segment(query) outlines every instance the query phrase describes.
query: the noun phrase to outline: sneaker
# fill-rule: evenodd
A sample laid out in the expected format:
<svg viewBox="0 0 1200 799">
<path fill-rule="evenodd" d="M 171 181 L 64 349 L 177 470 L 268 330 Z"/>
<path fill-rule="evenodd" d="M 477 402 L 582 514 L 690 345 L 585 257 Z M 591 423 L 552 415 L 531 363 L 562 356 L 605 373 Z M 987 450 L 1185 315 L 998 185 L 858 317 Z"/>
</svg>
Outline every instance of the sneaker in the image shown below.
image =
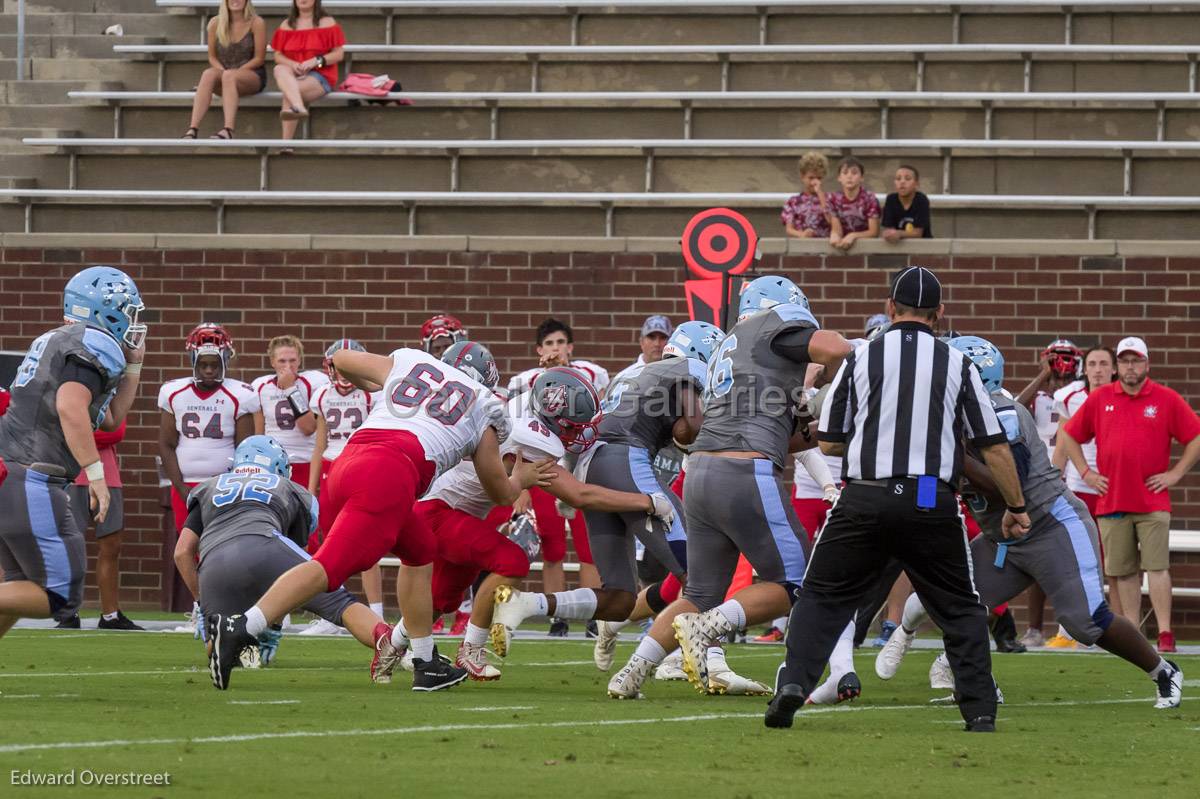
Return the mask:
<svg viewBox="0 0 1200 799">
<path fill-rule="evenodd" d="M 450 635 L 455 636 L 464 636 L 471 614 L 468 612 L 456 611 L 455 618 L 450 631 Z"/>
<path fill-rule="evenodd" d="M 793 718 L 796 712 L 805 703 L 805 696 L 801 687 L 796 683 L 782 685 L 769 704 L 764 719 L 765 726 L 769 728 L 792 728 Z"/>
<path fill-rule="evenodd" d="M 109 620 L 101 616 L 98 622 L 98 629 L 134 631 L 144 631 L 144 628 L 138 625 L 128 618 L 119 610 L 115 619 Z"/>
<path fill-rule="evenodd" d="M 393 629 L 390 625 L 382 622 L 376 624 L 372 634 L 375 640 L 375 650 L 370 668 L 370 673 L 372 681 L 378 684 L 387 684 L 391 682 L 392 673 L 407 651 L 407 647 L 398 649 L 392 644 L 391 640 Z"/>
<path fill-rule="evenodd" d="M 490 640 L 492 651 L 501 658 L 507 656 L 512 633 L 527 618 L 538 614 L 538 609 L 534 593 L 520 591 L 508 585 L 500 585 L 494 591 L 495 606 L 490 633 Z M 551 629 L 553 635 L 554 625 Z"/>
<path fill-rule="evenodd" d="M 478 681 L 490 681 L 499 680 L 502 675 L 498 669 L 488 662 L 485 647 L 471 644 L 464 641 L 460 646 L 456 654 L 455 665 L 466 670 L 470 679 Z"/>
<path fill-rule="evenodd" d="M 969 732 L 984 732 L 991 733 L 995 732 L 995 716 L 984 715 L 966 722 L 964 731 Z"/>
<path fill-rule="evenodd" d="M 1157 692 L 1156 709 L 1172 709 L 1180 706 L 1182 697 L 1183 674 L 1180 668 L 1172 661 L 1166 661 L 1172 671 L 1160 673 L 1156 679 Z"/>
<path fill-rule="evenodd" d="M 445 634 L 444 617 L 439 616 L 432 626 L 431 633 L 435 635 L 441 635 Z"/>
<path fill-rule="evenodd" d="M 277 629 L 273 627 L 266 630 L 258 639 L 258 652 L 260 661 L 262 666 L 269 666 L 274 660 L 277 654 L 278 648 L 283 636 L 282 628 Z"/>
<path fill-rule="evenodd" d="M 754 638 L 753 641 L 757 643 L 775 643 L 783 641 L 784 637 L 784 632 L 776 627 L 773 626 L 764 633 Z"/>
<path fill-rule="evenodd" d="M 345 635 L 349 632 L 342 627 L 326 620 L 322 618 L 318 618 L 309 623 L 307 627 L 297 634 L 303 636 L 330 635 Z"/>
<path fill-rule="evenodd" d="M 771 687 L 759 681 L 739 675 L 730 668 L 723 660 L 715 662 L 710 658 L 708 676 L 708 694 L 713 695 L 752 696 L 769 696 L 774 693 Z"/>
<path fill-rule="evenodd" d="M 241 614 L 226 616 L 215 614 L 208 617 L 209 635 L 212 645 L 209 661 L 210 675 L 214 687 L 220 690 L 227 690 L 232 670 L 238 662 L 243 649 L 252 648 L 257 655 L 257 640 L 246 631 L 246 618 Z"/>
<path fill-rule="evenodd" d="M 1172 631 L 1161 631 L 1158 636 L 1158 644 L 1157 648 L 1159 653 L 1174 653 L 1177 651 L 1175 637 Z"/>
<path fill-rule="evenodd" d="M 899 625 L 891 634 L 884 646 L 878 654 L 875 663 L 875 671 L 880 680 L 890 680 L 897 672 L 904 657 L 910 649 L 916 633 L 910 633 Z"/>
<path fill-rule="evenodd" d="M 56 625 L 56 629 L 81 629 L 81 621 L 80 617 L 77 613 L 69 617 L 62 620 Z"/>
<path fill-rule="evenodd" d="M 1074 649 L 1078 647 L 1078 642 L 1074 639 L 1059 632 L 1052 638 L 1045 642 L 1045 647 L 1053 649 Z"/>
<path fill-rule="evenodd" d="M 951 690 L 955 690 L 955 679 L 946 654 L 943 652 L 932 662 L 929 672 L 929 680 L 931 689 L 940 690 L 946 689 Z"/>
<path fill-rule="evenodd" d="M 558 617 L 553 617 L 549 628 L 548 635 L 552 637 L 567 637 L 569 630 L 569 625 L 566 620 Z"/>
<path fill-rule="evenodd" d="M 657 668 L 654 675 L 656 680 L 669 681 L 684 681 L 688 679 L 686 674 L 683 669 L 682 653 L 679 649 L 675 649 L 672 653 L 668 654 Z"/>
<path fill-rule="evenodd" d="M 588 620 L 585 626 L 585 638 L 590 639 L 595 639 L 599 637 L 597 620 Z"/>
<path fill-rule="evenodd" d="M 990 624 L 992 636 L 995 642 L 997 651 L 1003 653 L 1023 653 L 1027 651 L 1026 647 L 1016 640 L 1016 626 L 1011 610 L 1006 609 L 1004 613 L 998 616 L 991 614 Z"/>
<path fill-rule="evenodd" d="M 707 652 L 709 645 L 729 632 L 733 626 L 716 608 L 703 613 L 684 613 L 677 616 L 672 623 L 683 657 L 683 669 L 693 687 L 702 693 L 707 692 L 708 684 Z"/>
<path fill-rule="evenodd" d="M 1040 629 L 1029 627 L 1025 632 L 1020 639 L 1020 643 L 1028 648 L 1041 647 L 1045 645 L 1044 635 Z"/>
<path fill-rule="evenodd" d="M 606 621 L 598 621 L 597 626 L 597 632 L 593 652 L 594 663 L 599 670 L 606 672 L 611 668 L 616 646 L 618 642 L 618 629 Z"/>
<path fill-rule="evenodd" d="M 878 637 L 872 641 L 872 647 L 879 648 L 884 647 L 890 639 L 898 626 L 895 622 L 885 620 L 882 624 L 880 633 Z"/>
<path fill-rule="evenodd" d="M 610 698 L 619 699 L 639 699 L 643 698 L 640 688 L 648 675 L 653 664 L 649 661 L 634 654 L 629 661 L 610 681 L 607 687 L 607 694 Z"/>
<path fill-rule="evenodd" d="M 414 674 L 412 690 L 419 692 L 431 692 L 450 688 L 466 680 L 468 676 L 468 671 L 451 663 L 448 659 L 437 653 L 436 648 L 430 661 L 413 658 Z"/>
</svg>

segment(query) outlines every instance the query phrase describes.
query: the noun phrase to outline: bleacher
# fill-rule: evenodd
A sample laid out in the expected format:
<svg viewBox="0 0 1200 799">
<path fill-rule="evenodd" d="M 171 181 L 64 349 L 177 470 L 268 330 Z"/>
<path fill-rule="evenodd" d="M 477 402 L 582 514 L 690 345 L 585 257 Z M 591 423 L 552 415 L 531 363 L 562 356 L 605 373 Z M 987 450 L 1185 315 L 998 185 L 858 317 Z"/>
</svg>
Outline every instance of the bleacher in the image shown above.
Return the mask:
<svg viewBox="0 0 1200 799">
<path fill-rule="evenodd" d="M 335 93 L 315 104 L 292 154 L 281 154 L 275 89 L 243 101 L 234 142 L 180 140 L 204 58 L 203 25 L 216 0 L 29 0 L 29 83 L 6 82 L 0 116 L 0 231 L 79 232 L 125 229 L 157 233 L 286 233 L 316 205 L 324 232 L 500 235 L 650 236 L 678 230 L 696 207 L 736 203 L 764 233 L 778 230 L 778 207 L 796 190 L 795 157 L 810 148 L 864 160 L 870 189 L 886 192 L 899 162 L 915 164 L 935 208 L 935 231 L 945 238 L 1152 239 L 1169 224 L 1172 238 L 1200 238 L 1196 129 L 1200 126 L 1200 0 L 1159 4 L 1099 0 L 1067 4 L 1034 2 L 784 0 L 768 4 L 746 2 L 483 0 L 327 0 L 348 33 L 349 70 L 388 74 L 403 82 L 405 107 L 362 106 L 353 96 Z M 264 0 L 255 4 L 273 30 L 290 3 Z M 125 38 L 95 35 L 114 20 L 125 25 Z M 2 38 L 8 60 L 12 13 L 5 13 Z M 215 109 L 202 136 L 219 125 Z"/>
</svg>

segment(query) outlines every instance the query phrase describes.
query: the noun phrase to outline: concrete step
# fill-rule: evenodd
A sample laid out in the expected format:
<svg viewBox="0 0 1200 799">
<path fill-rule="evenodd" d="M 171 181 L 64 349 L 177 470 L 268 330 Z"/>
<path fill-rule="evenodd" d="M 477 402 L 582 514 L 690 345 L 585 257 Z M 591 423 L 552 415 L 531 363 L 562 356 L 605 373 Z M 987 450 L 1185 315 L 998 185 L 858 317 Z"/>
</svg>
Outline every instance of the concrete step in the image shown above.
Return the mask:
<svg viewBox="0 0 1200 799">
<path fill-rule="evenodd" d="M 25 36 L 25 58 L 77 59 L 112 59 L 125 60 L 125 56 L 113 52 L 113 45 L 118 43 L 133 44 L 149 44 L 164 43 L 164 38 L 155 36 L 128 36 L 121 37 L 100 35 L 46 34 L 35 34 Z M 14 34 L 0 35 L 0 58 L 15 58 L 17 53 L 18 37 Z"/>
<path fill-rule="evenodd" d="M 16 105 L 0 104 L 0 128 L 31 128 L 73 130 L 79 131 L 83 135 L 100 135 L 111 136 L 113 131 L 112 111 L 101 107 L 84 107 L 73 105 Z M 186 117 L 183 121 L 186 126 Z"/>
<path fill-rule="evenodd" d="M 7 189 L 22 189 L 37 188 L 37 181 L 31 178 L 15 176 L 0 175 L 0 188 Z"/>
<path fill-rule="evenodd" d="M 180 43 L 198 42 L 199 21 L 193 18 L 162 13 L 97 13 L 44 12 L 26 14 L 26 35 L 101 35 L 110 25 L 121 24 L 126 36 L 158 36 Z M 17 28 L 17 16 L 13 14 L 0 15 L 0 34 L 15 35 Z M 122 43 L 120 37 L 113 43 Z"/>
<path fill-rule="evenodd" d="M 85 80 L 113 81 L 125 83 L 127 87 L 134 86 L 155 87 L 157 78 L 157 68 L 154 64 L 143 62 L 134 62 L 110 57 L 92 58 L 35 58 L 31 60 L 30 72 L 26 73 L 36 81 Z"/>
<path fill-rule="evenodd" d="M 0 103 L 11 105 L 63 104 L 69 91 L 112 91 L 121 90 L 123 83 L 109 81 L 31 80 L 21 81 L 10 80 L 0 82 Z"/>
</svg>

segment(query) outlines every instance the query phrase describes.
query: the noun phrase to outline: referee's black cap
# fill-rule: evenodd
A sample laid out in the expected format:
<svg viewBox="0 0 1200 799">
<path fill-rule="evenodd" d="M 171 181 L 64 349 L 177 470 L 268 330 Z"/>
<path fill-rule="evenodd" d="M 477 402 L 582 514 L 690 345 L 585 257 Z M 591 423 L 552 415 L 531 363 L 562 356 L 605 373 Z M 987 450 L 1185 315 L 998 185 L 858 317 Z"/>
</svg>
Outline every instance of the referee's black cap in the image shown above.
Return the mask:
<svg viewBox="0 0 1200 799">
<path fill-rule="evenodd" d="M 941 303 L 941 285 L 934 273 L 927 268 L 919 266 L 911 266 L 898 273 L 892 285 L 891 298 L 897 302 L 910 307 L 920 309 L 928 309 L 937 308 Z"/>
</svg>

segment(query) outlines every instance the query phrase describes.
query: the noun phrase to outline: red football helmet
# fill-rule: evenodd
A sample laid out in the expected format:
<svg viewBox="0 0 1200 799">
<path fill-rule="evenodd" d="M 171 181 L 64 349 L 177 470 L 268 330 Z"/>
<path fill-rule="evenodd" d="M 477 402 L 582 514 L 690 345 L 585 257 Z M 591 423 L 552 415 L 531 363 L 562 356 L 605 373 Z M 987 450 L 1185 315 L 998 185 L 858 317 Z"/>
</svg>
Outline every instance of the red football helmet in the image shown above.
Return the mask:
<svg viewBox="0 0 1200 799">
<path fill-rule="evenodd" d="M 450 337 L 451 344 L 468 340 L 468 332 L 460 320 L 453 316 L 445 314 L 438 314 L 427 320 L 421 327 L 420 335 L 423 348 L 426 352 L 432 354 L 432 342 L 436 339 L 442 337 Z"/>
<path fill-rule="evenodd" d="M 216 355 L 220 357 L 222 366 L 218 382 L 223 381 L 229 362 L 236 354 L 232 339 L 225 329 L 216 323 L 204 322 L 193 329 L 186 338 L 185 349 L 190 353 L 193 369 L 193 378 L 197 383 L 201 382 L 197 369 L 198 360 L 202 355 Z"/>
<path fill-rule="evenodd" d="M 1052 373 L 1061 378 L 1078 378 L 1081 372 L 1083 352 L 1068 339 L 1059 339 L 1050 343 L 1042 353 L 1042 357 L 1047 359 L 1047 363 Z"/>
</svg>

